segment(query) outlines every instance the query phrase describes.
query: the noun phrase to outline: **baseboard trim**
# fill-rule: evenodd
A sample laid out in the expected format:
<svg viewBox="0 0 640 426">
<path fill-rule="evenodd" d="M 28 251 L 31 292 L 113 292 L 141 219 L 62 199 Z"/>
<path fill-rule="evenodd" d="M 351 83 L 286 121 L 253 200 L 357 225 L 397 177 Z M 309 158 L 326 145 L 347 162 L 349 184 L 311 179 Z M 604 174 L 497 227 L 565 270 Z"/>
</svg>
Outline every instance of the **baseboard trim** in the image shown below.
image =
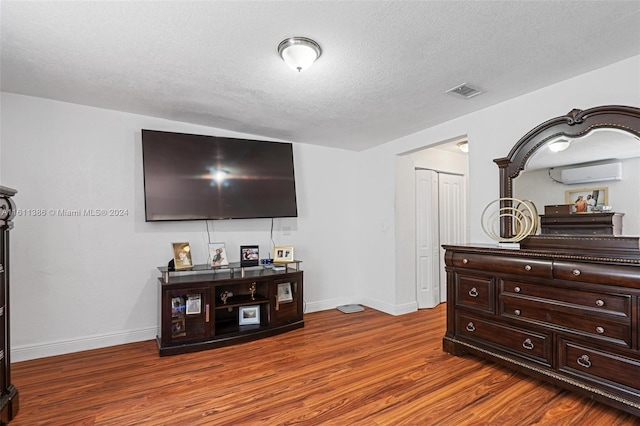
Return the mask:
<svg viewBox="0 0 640 426">
<path fill-rule="evenodd" d="M 150 327 L 136 330 L 92 336 L 76 339 L 46 343 L 34 345 L 12 346 L 11 351 L 11 363 L 89 350 L 155 339 L 157 332 L 157 327 Z M 354 298 L 352 299 L 333 299 L 310 303 L 306 304 L 305 313 L 309 313 L 333 309 L 340 305 L 351 304 L 359 304 L 395 316 L 417 311 L 417 303 L 413 302 L 402 305 L 393 305 L 367 298 Z"/>
<path fill-rule="evenodd" d="M 46 343 L 35 345 L 12 346 L 11 351 L 11 361 L 12 363 L 53 356 L 118 345 L 123 344 L 155 339 L 157 332 L 157 326 L 147 328 L 116 333 L 105 334 L 70 340 Z"/>
</svg>

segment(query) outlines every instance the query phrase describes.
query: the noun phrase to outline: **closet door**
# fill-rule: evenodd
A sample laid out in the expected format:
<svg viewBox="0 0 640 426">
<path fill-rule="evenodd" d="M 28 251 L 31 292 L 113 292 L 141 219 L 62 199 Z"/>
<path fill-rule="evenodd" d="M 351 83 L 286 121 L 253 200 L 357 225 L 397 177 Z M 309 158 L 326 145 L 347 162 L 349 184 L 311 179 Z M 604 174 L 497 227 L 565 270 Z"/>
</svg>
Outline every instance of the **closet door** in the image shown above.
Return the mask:
<svg viewBox="0 0 640 426">
<path fill-rule="evenodd" d="M 415 173 L 416 177 L 416 273 L 417 300 L 418 308 L 431 308 L 446 300 L 446 275 L 444 271 L 444 250 L 441 248 L 442 244 L 464 243 L 466 226 L 465 219 L 465 192 L 463 176 L 437 172 L 432 170 L 416 169 Z"/>
</svg>

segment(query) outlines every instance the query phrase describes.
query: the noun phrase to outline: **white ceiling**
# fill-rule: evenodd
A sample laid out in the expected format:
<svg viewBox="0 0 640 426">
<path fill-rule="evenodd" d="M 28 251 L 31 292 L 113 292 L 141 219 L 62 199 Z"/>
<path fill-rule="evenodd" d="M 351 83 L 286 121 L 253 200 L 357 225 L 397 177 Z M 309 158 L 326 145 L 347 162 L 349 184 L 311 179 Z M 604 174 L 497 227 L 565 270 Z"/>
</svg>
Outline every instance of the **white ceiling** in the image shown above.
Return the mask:
<svg viewBox="0 0 640 426">
<path fill-rule="evenodd" d="M 46 2 L 5 0 L 0 3 L 1 43 L 1 87 L 4 91 L 176 120 L 289 141 L 360 150 L 380 144 L 580 74 L 640 54 L 640 1 L 180 1 Z M 298 75 L 284 64 L 276 52 L 279 42 L 290 36 L 307 36 L 317 41 L 323 49 L 322 57 L 308 70 Z M 486 92 L 469 100 L 445 94 L 446 90 L 466 82 Z M 584 109 L 595 105 L 575 105 Z"/>
<path fill-rule="evenodd" d="M 608 160 L 619 160 L 640 157 L 640 139 L 632 134 L 614 129 L 597 129 L 579 138 L 570 138 L 571 144 L 565 151 L 555 152 L 545 148 L 540 148 L 528 161 L 525 167 L 525 171 L 533 171 L 555 167 L 571 166 Z"/>
</svg>

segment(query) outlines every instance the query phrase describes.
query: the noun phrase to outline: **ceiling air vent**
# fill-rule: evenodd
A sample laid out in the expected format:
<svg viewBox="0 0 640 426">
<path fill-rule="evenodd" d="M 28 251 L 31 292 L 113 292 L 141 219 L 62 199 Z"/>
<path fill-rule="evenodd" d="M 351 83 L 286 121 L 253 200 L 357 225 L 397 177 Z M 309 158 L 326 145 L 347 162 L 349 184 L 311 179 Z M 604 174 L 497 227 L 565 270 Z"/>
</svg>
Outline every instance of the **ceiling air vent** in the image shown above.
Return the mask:
<svg viewBox="0 0 640 426">
<path fill-rule="evenodd" d="M 466 98 L 464 99 L 469 99 L 473 97 L 482 93 L 481 91 L 470 86 L 465 83 L 460 85 L 446 91 L 448 93 L 460 96 Z"/>
</svg>

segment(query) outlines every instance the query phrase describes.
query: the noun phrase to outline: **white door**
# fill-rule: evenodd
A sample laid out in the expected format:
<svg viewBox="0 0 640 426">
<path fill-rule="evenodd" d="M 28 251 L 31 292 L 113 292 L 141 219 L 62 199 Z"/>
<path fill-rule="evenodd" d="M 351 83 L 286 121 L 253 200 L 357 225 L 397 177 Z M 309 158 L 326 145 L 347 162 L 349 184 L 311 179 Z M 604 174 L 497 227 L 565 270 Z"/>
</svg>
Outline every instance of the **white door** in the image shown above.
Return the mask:
<svg viewBox="0 0 640 426">
<path fill-rule="evenodd" d="M 416 169 L 415 173 L 416 177 L 416 239 L 417 245 L 416 249 L 417 257 L 416 269 L 417 287 L 417 296 L 418 308 L 428 308 L 437 306 L 440 302 L 439 267 L 440 263 L 438 258 L 440 254 L 439 247 L 438 204 L 438 173 L 431 170 Z"/>
<path fill-rule="evenodd" d="M 446 302 L 446 276 L 444 260 L 444 253 L 443 244 L 460 244 L 466 242 L 466 196 L 463 176 L 443 173 L 439 173 L 439 241 L 438 245 L 440 265 L 439 264 L 440 286 L 440 302 Z"/>
<path fill-rule="evenodd" d="M 463 176 L 436 172 L 431 170 L 416 169 L 416 245 L 417 261 L 416 266 L 417 296 L 418 308 L 431 308 L 446 300 L 446 275 L 444 271 L 444 251 L 441 247 L 442 244 L 455 244 L 465 242 L 465 201 L 464 180 Z"/>
</svg>

